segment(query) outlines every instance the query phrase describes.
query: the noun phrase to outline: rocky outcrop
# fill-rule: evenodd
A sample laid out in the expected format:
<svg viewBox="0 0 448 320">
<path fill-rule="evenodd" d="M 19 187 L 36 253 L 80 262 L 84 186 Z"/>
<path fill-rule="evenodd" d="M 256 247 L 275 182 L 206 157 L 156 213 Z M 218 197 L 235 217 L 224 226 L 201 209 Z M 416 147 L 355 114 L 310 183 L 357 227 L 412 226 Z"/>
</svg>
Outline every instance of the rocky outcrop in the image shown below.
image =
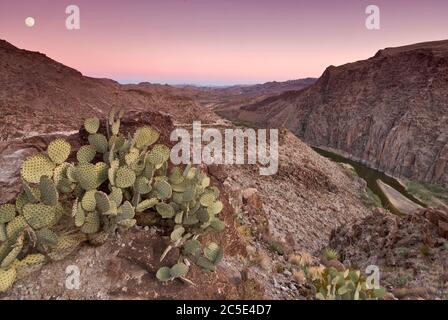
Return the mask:
<svg viewBox="0 0 448 320">
<path fill-rule="evenodd" d="M 339 228 L 333 232 L 330 243 L 331 247 L 339 251 L 345 266 L 354 266 L 363 270 L 370 265 L 375 265 L 379 267 L 380 275 L 380 284 L 385 287 L 394 294 L 396 298 L 404 299 L 428 298 L 433 299 L 437 298 L 446 299 L 446 289 L 448 282 L 448 246 L 445 224 L 448 219 L 448 212 L 424 209 L 402 218 L 380 210 L 359 222 Z"/>
<path fill-rule="evenodd" d="M 220 114 L 234 121 L 248 122 L 258 126 L 279 127 L 287 127 L 306 142 L 314 146 L 328 147 L 348 153 L 353 159 L 360 160 L 375 168 L 393 175 L 448 186 L 448 40 L 380 50 L 373 58 L 337 67 L 330 66 L 315 84 L 301 91 L 289 92 L 279 96 L 270 98 L 258 103 Z"/>
<path fill-rule="evenodd" d="M 423 207 L 412 201 L 406 197 L 398 191 L 389 185 L 378 179 L 376 182 L 383 193 L 388 200 L 391 206 L 399 212 L 403 214 L 411 214 L 417 210 Z"/>
</svg>

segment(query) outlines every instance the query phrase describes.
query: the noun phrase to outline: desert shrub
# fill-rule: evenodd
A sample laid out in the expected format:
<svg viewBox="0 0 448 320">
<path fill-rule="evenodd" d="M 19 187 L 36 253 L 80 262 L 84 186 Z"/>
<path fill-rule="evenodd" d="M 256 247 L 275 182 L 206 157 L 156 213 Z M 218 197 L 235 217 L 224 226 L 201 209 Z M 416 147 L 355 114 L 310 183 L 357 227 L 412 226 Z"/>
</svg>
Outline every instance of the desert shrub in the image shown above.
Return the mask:
<svg viewBox="0 0 448 320">
<path fill-rule="evenodd" d="M 327 268 L 321 268 L 308 272 L 316 292 L 316 298 L 320 300 L 359 300 L 380 299 L 384 297 L 385 293 L 385 288 L 368 288 L 368 286 L 365 279 L 359 270 L 346 270 L 341 272 L 331 267 Z"/>
</svg>

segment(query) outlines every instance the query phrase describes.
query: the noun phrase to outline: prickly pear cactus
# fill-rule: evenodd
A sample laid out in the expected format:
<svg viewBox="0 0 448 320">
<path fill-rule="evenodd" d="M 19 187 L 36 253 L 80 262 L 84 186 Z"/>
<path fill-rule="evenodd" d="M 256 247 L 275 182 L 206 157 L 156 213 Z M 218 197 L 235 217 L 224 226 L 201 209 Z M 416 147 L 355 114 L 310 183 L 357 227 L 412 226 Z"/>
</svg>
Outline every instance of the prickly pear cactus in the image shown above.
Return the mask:
<svg viewBox="0 0 448 320">
<path fill-rule="evenodd" d="M 322 273 L 313 277 L 313 282 L 316 292 L 316 298 L 320 300 L 373 300 L 382 299 L 385 295 L 385 289 L 380 287 L 378 288 L 370 288 L 365 279 L 359 270 L 346 270 L 341 272 L 331 267 L 322 270 Z"/>
<path fill-rule="evenodd" d="M 76 161 L 70 162 L 71 145 L 63 139 L 56 139 L 50 143 L 45 153 L 34 155 L 24 161 L 20 171 L 23 182 L 23 190 L 17 197 L 15 204 L 0 204 L 0 292 L 4 292 L 11 288 L 15 281 L 25 277 L 42 266 L 47 260 L 63 260 L 85 242 L 100 246 L 119 229 L 124 231 L 137 224 L 136 215 L 147 215 L 165 231 L 170 243 L 161 256 L 160 261 L 174 248 L 180 248 L 178 262 L 173 266 L 160 268 L 155 277 L 164 282 L 179 279 L 191 284 L 187 277 L 191 264 L 195 264 L 207 272 L 212 272 L 223 256 L 223 250 L 215 243 L 208 243 L 203 247 L 199 237 L 210 232 L 223 230 L 225 225 L 218 217 L 224 206 L 219 200 L 219 189 L 210 185 L 210 179 L 198 169 L 190 166 L 184 168 L 172 166 L 169 162 L 170 148 L 162 144 L 157 144 L 159 133 L 148 125 L 137 130 L 133 136 L 124 136 L 119 131 L 123 112 L 111 111 L 103 135 L 100 120 L 94 117 L 85 120 L 84 126 L 88 134 L 88 144 L 81 146 L 73 157 Z"/>
</svg>

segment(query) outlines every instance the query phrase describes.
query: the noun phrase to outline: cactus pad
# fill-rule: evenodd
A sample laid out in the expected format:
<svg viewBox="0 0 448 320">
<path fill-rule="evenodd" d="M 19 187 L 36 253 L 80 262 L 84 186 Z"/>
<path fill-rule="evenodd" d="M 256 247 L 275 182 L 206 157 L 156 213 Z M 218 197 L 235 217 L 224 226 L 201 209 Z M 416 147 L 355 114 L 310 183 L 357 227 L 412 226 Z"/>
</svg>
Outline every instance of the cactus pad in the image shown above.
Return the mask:
<svg viewBox="0 0 448 320">
<path fill-rule="evenodd" d="M 95 246 L 99 246 L 105 243 L 107 240 L 109 236 L 109 233 L 104 231 L 97 233 L 90 235 L 89 234 L 88 240 L 89 238 L 89 243 Z"/>
<path fill-rule="evenodd" d="M 159 144 L 155 145 L 147 156 L 146 159 L 148 162 L 156 166 L 159 166 L 168 160 L 170 156 L 170 149 L 166 146 L 164 145 Z"/>
<path fill-rule="evenodd" d="M 84 224 L 86 216 L 85 212 L 82 206 L 82 203 L 78 202 L 77 205 L 77 207 L 74 218 L 76 227 L 80 227 Z"/>
<path fill-rule="evenodd" d="M 184 277 L 188 272 L 189 269 L 188 266 L 183 263 L 178 263 L 174 265 L 170 270 L 171 277 L 176 278 L 180 277 Z"/>
<path fill-rule="evenodd" d="M 61 260 L 70 254 L 83 242 L 87 240 L 87 236 L 83 234 L 74 234 L 72 235 L 68 235 L 59 237 L 57 245 L 47 254 L 49 258 L 55 261 Z"/>
<path fill-rule="evenodd" d="M 85 193 L 81 201 L 83 209 L 87 211 L 94 211 L 96 207 L 96 201 L 95 196 L 96 190 L 90 190 Z"/>
<path fill-rule="evenodd" d="M 221 212 L 223 208 L 223 203 L 220 201 L 216 201 L 207 208 L 209 214 L 214 215 L 215 215 Z"/>
<path fill-rule="evenodd" d="M 17 260 L 13 263 L 12 267 L 16 269 L 17 275 L 17 279 L 21 279 L 25 277 L 38 270 L 44 264 L 45 260 L 45 256 L 41 254 L 30 254 L 25 257 L 25 258 L 21 260 Z"/>
<path fill-rule="evenodd" d="M 164 181 L 159 181 L 154 184 L 154 188 L 157 193 L 158 198 L 162 200 L 164 200 L 170 198 L 172 195 L 172 188 L 168 182 Z"/>
<path fill-rule="evenodd" d="M 110 163 L 110 167 L 108 170 L 108 177 L 109 181 L 112 186 L 115 186 L 115 183 L 116 173 L 119 167 L 119 161 L 117 160 L 115 160 Z"/>
<path fill-rule="evenodd" d="M 7 236 L 6 225 L 4 224 L 0 224 L 0 242 L 3 242 L 7 240 Z"/>
<path fill-rule="evenodd" d="M 143 174 L 146 178 L 151 179 L 153 178 L 155 169 L 153 165 L 151 163 L 147 162 L 143 171 Z"/>
<path fill-rule="evenodd" d="M 142 149 L 155 143 L 159 138 L 159 133 L 155 130 L 148 126 L 146 126 L 139 129 L 135 132 L 134 138 L 135 144 L 137 148 Z"/>
<path fill-rule="evenodd" d="M 12 249 L 6 256 L 2 261 L 0 265 L 0 268 L 7 268 L 15 261 L 17 257 L 20 253 L 23 247 L 23 234 L 16 242 L 13 246 Z"/>
<path fill-rule="evenodd" d="M 147 199 L 139 203 L 136 208 L 136 211 L 140 213 L 141 212 L 143 212 L 148 209 L 153 207 L 160 202 L 155 198 L 150 198 L 152 199 Z"/>
<path fill-rule="evenodd" d="M 160 203 L 156 205 L 156 209 L 158 213 L 162 216 L 162 218 L 166 219 L 174 217 L 175 213 L 174 209 L 171 205 L 164 203 Z"/>
<path fill-rule="evenodd" d="M 203 251 L 199 237 L 215 230 L 222 230 L 225 225 L 218 217 L 224 206 L 219 200 L 219 189 L 210 186 L 210 178 L 198 168 L 189 165 L 184 168 L 174 167 L 168 176 L 170 147 L 157 143 L 160 134 L 149 125 L 137 130 L 133 137 L 119 132 L 122 113 L 117 117 L 116 112 L 112 112 L 106 126 L 108 137 L 98 131 L 101 124 L 97 118 L 86 119 L 84 125 L 88 135 L 89 144 L 79 148 L 76 154 L 77 163 L 67 163 L 71 150 L 70 143 L 60 138 L 50 143 L 46 153 L 26 158 L 20 169 L 23 182 L 23 190 L 18 196 L 15 204 L 0 205 L 0 292 L 10 288 L 15 279 L 19 279 L 44 263 L 46 257 L 55 260 L 61 260 L 78 248 L 82 242 L 87 241 L 93 245 L 101 245 L 118 230 L 130 228 L 136 224 L 136 212 L 144 224 L 155 224 L 163 228 L 170 236 L 171 244 L 161 256 L 161 262 L 169 250 L 176 247 L 179 254 L 176 266 L 160 268 L 156 277 L 164 282 L 178 278 L 188 282 L 186 277 L 191 261 L 207 271 L 213 271 L 217 262 L 222 258 L 222 249 L 215 244 L 209 244 Z M 46 254 L 25 255 L 34 248 Z"/>
<path fill-rule="evenodd" d="M 156 276 L 157 279 L 163 282 L 168 281 L 172 279 L 171 273 L 171 269 L 168 267 L 162 267 L 157 271 Z"/>
<path fill-rule="evenodd" d="M 63 178 L 58 181 L 57 180 L 56 188 L 59 192 L 64 194 L 69 193 L 74 190 L 73 189 L 72 187 L 73 187 L 72 183 L 69 179 Z"/>
<path fill-rule="evenodd" d="M 89 144 L 94 147 L 97 152 L 102 153 L 103 153 L 107 152 L 108 148 L 108 143 L 107 139 L 104 135 L 96 133 L 94 134 L 90 134 L 88 137 Z"/>
<path fill-rule="evenodd" d="M 35 187 L 31 188 L 28 184 L 24 183 L 23 186 L 24 191 L 27 197 L 27 202 L 32 203 L 36 203 L 40 201 L 41 194 L 40 193 L 40 189 Z"/>
<path fill-rule="evenodd" d="M 83 145 L 85 146 L 81 146 L 77 152 L 77 159 L 79 163 L 91 163 L 95 157 L 96 155 L 96 148 L 90 145 Z"/>
<path fill-rule="evenodd" d="M 209 221 L 210 219 L 210 214 L 204 209 L 199 209 L 197 213 L 197 218 L 198 218 L 200 222 L 205 223 Z"/>
<path fill-rule="evenodd" d="M 123 226 L 121 227 L 129 228 L 133 227 L 136 223 L 137 221 L 134 219 L 126 219 L 118 221 L 118 225 Z"/>
<path fill-rule="evenodd" d="M 39 188 L 41 193 L 41 200 L 44 204 L 52 206 L 54 206 L 58 203 L 59 195 L 56 187 L 51 179 L 46 176 L 42 176 L 40 180 Z"/>
<path fill-rule="evenodd" d="M 99 162 L 95 164 L 96 175 L 97 177 L 97 182 L 98 186 L 100 185 L 108 179 L 108 166 L 106 163 L 102 162 Z"/>
<path fill-rule="evenodd" d="M 208 272 L 213 272 L 215 269 L 215 265 L 211 261 L 204 257 L 199 257 L 199 258 L 196 262 L 197 265 L 202 268 L 203 271 Z"/>
<path fill-rule="evenodd" d="M 215 265 L 219 263 L 223 256 L 223 251 L 216 243 L 212 242 L 205 247 L 204 252 L 204 256 L 211 262 Z"/>
<path fill-rule="evenodd" d="M 0 269 L 0 293 L 1 293 L 5 292 L 11 288 L 14 283 L 16 279 L 16 272 L 15 268 L 12 268 L 8 269 Z"/>
<path fill-rule="evenodd" d="M 8 223 L 9 222 L 15 217 L 16 213 L 16 208 L 14 205 L 10 204 L 2 204 L 4 205 L 0 205 L 0 224 Z"/>
<path fill-rule="evenodd" d="M 225 229 L 225 223 L 220 220 L 215 218 L 210 222 L 210 226 L 214 229 L 218 231 L 221 231 Z"/>
<path fill-rule="evenodd" d="M 171 184 L 179 184 L 183 182 L 184 180 L 184 178 L 179 167 L 174 167 L 169 177 L 169 180 Z"/>
<path fill-rule="evenodd" d="M 133 219 L 135 215 L 135 211 L 133 206 L 131 205 L 129 201 L 127 201 L 123 203 L 124 204 L 120 207 L 119 212 L 117 218 L 117 220 L 120 220 Z"/>
<path fill-rule="evenodd" d="M 172 232 L 170 236 L 171 240 L 174 242 L 175 242 L 182 238 L 183 233 L 184 235 L 185 230 L 182 226 L 175 228 Z"/>
<path fill-rule="evenodd" d="M 109 194 L 109 198 L 112 202 L 113 200 L 118 207 L 122 202 L 123 200 L 123 193 L 121 189 L 116 187 L 112 187 L 111 189 L 111 193 Z"/>
<path fill-rule="evenodd" d="M 55 184 L 57 185 L 61 183 L 61 181 L 66 180 L 68 180 L 67 174 L 67 170 L 71 165 L 68 163 L 65 162 L 61 164 L 54 169 L 53 179 Z"/>
<path fill-rule="evenodd" d="M 143 176 L 137 178 L 135 183 L 134 188 L 138 193 L 143 195 L 149 193 L 151 190 L 152 188 L 149 179 Z"/>
<path fill-rule="evenodd" d="M 22 213 L 22 209 L 25 204 L 29 203 L 28 197 L 27 196 L 25 192 L 22 192 L 17 196 L 15 206 L 16 206 L 16 210 L 20 213 Z"/>
<path fill-rule="evenodd" d="M 215 194 L 211 192 L 206 192 L 208 193 L 204 193 L 200 198 L 200 203 L 205 207 L 209 207 L 214 203 L 216 199 Z"/>
<path fill-rule="evenodd" d="M 79 184 L 83 189 L 87 191 L 95 189 L 98 187 L 98 180 L 97 169 L 95 165 L 88 163 L 90 164 L 82 164 L 78 165 L 75 169 L 75 177 Z"/>
<path fill-rule="evenodd" d="M 196 255 L 201 249 L 201 243 L 197 240 L 193 240 L 193 239 L 185 242 L 183 250 L 184 254 L 189 255 Z"/>
<path fill-rule="evenodd" d="M 81 227 L 81 231 L 86 234 L 92 234 L 98 232 L 100 228 L 100 215 L 96 212 L 89 212 L 86 217 L 84 225 Z"/>
<path fill-rule="evenodd" d="M 100 213 L 105 213 L 111 209 L 111 203 L 108 197 L 104 192 L 98 191 L 95 194 L 96 207 Z"/>
<path fill-rule="evenodd" d="M 53 175 L 53 171 L 55 167 L 54 163 L 47 157 L 41 154 L 39 154 L 26 159 L 23 163 L 21 169 L 21 175 L 24 180 L 30 183 L 39 183 L 41 176 L 45 176 L 52 177 Z"/>
<path fill-rule="evenodd" d="M 119 168 L 118 169 L 116 173 L 115 182 L 116 186 L 123 189 L 126 188 L 130 187 L 135 183 L 136 177 L 134 171 L 129 168 L 130 167 L 124 166 Z"/>
<path fill-rule="evenodd" d="M 47 149 L 48 155 L 51 160 L 55 163 L 57 164 L 61 164 L 65 162 L 68 158 L 70 154 L 71 150 L 71 146 L 66 140 L 62 139 L 56 139 L 50 143 Z"/>
<path fill-rule="evenodd" d="M 135 148 L 132 148 L 125 156 L 125 160 L 126 164 L 130 166 L 131 165 L 138 161 L 140 154 L 139 150 Z"/>
<path fill-rule="evenodd" d="M 113 124 L 112 123 L 111 130 L 113 135 L 117 135 L 119 132 L 120 126 L 120 122 L 121 124 L 120 120 L 115 121 Z"/>
<path fill-rule="evenodd" d="M 27 225 L 25 218 L 21 215 L 17 216 L 7 224 L 6 229 L 8 238 L 11 239 L 17 238 L 23 231 Z"/>
<path fill-rule="evenodd" d="M 99 119 L 95 117 L 85 119 L 84 126 L 85 129 L 88 133 L 93 134 L 97 133 L 98 129 L 99 129 L 100 123 Z"/>
<path fill-rule="evenodd" d="M 47 228 L 43 228 L 43 229 L 36 231 L 36 235 L 39 242 L 40 243 L 45 245 L 52 246 L 56 245 L 58 242 L 58 238 L 56 234 L 51 230 Z"/>
<path fill-rule="evenodd" d="M 50 226 L 54 223 L 56 218 L 55 207 L 54 207 L 38 203 L 40 204 L 28 204 L 24 206 L 23 211 L 23 215 L 30 226 L 34 229 L 38 229 Z"/>
</svg>

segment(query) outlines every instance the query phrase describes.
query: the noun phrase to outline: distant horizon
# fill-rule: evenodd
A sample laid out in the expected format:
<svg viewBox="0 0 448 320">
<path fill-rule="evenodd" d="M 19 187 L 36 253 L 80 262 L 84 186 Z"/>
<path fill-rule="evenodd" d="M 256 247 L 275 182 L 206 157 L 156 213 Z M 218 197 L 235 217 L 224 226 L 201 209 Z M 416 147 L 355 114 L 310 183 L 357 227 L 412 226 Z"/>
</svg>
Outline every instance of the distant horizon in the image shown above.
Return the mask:
<svg viewBox="0 0 448 320">
<path fill-rule="evenodd" d="M 263 84 L 271 82 L 275 82 L 279 83 L 298 80 L 313 79 L 318 79 L 320 77 L 311 77 L 305 76 L 307 77 L 299 77 L 295 79 L 280 80 L 256 81 L 249 83 L 250 82 L 243 83 L 245 82 L 231 82 L 221 83 L 202 81 L 204 82 L 197 82 L 187 81 L 185 82 L 173 80 L 144 80 L 118 79 L 111 79 L 123 85 L 132 84 L 148 83 L 153 84 L 159 85 L 182 86 L 208 87 L 221 87 L 244 86 L 249 86 Z M 97 77 L 100 78 L 105 78 L 103 77 Z"/>
</svg>

